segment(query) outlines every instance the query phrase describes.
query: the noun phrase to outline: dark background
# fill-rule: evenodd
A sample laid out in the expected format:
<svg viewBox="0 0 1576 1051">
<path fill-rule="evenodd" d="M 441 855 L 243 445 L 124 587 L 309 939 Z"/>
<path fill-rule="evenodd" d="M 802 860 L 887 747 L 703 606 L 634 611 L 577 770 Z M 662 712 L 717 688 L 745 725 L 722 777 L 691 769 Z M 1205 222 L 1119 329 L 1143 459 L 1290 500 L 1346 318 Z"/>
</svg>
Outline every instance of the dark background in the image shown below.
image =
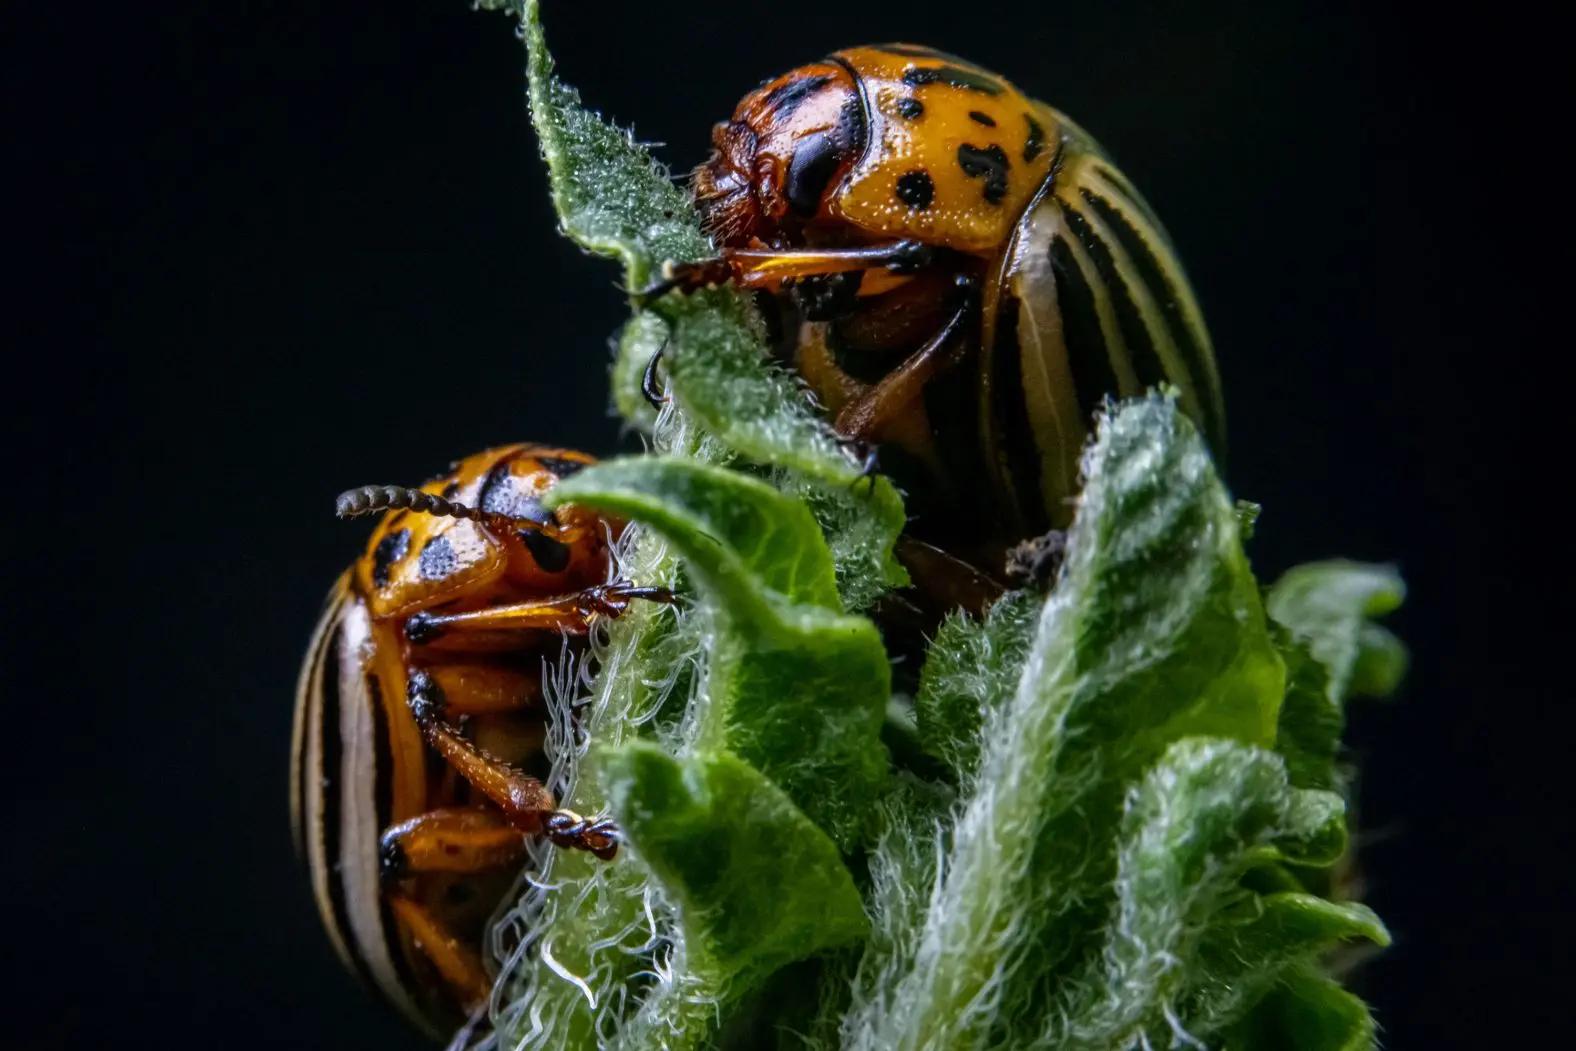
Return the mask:
<svg viewBox="0 0 1576 1051">
<path fill-rule="evenodd" d="M 620 433 L 606 406 L 607 337 L 626 315 L 614 268 L 559 239 L 523 103 L 523 56 L 506 20 L 453 3 L 125 5 L 18 14 L 7 64 L 12 279 L 5 418 L 17 474 L 5 541 L 11 569 L 5 901 L 13 915 L 7 1024 L 29 1046 L 91 1047 L 138 1036 L 172 1047 L 422 1047 L 338 970 L 289 849 L 285 772 L 293 680 L 323 592 L 366 534 L 331 517 L 333 494 L 355 483 L 421 480 L 458 455 L 507 440 L 547 440 L 612 453 Z M 1564 182 L 1518 145 L 1553 77 L 1528 26 L 1507 53 L 1480 18 L 1419 18 L 1397 5 L 1318 0 L 1271 3 L 907 3 L 844 5 L 549 4 L 547 27 L 563 76 L 682 171 L 704 157 L 709 126 L 760 80 L 845 44 L 895 38 L 935 44 L 996 69 L 1075 116 L 1106 144 L 1170 226 L 1210 320 L 1228 392 L 1234 490 L 1266 505 L 1250 554 L 1266 579 L 1295 562 L 1334 555 L 1398 562 L 1412 590 L 1393 626 L 1412 644 L 1415 667 L 1399 702 L 1359 706 L 1350 738 L 1366 763 L 1361 799 L 1371 902 L 1396 931 L 1397 945 L 1364 973 L 1390 1048 L 1466 1046 L 1485 1019 L 1537 1018 L 1570 968 L 1561 940 L 1571 907 L 1544 855 L 1571 827 L 1552 753 L 1565 688 L 1542 676 L 1570 557 L 1557 531 L 1562 472 L 1533 458 L 1540 442 L 1567 431 L 1555 394 L 1570 332 L 1537 324 L 1539 250 Z"/>
</svg>

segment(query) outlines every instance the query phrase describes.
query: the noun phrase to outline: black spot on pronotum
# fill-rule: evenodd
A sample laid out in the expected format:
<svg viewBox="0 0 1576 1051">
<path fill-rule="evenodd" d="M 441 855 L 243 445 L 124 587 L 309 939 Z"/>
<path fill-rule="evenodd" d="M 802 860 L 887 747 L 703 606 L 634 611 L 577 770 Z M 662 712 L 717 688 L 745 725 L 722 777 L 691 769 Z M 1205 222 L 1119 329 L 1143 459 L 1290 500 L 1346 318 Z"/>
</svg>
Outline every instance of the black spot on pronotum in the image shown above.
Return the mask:
<svg viewBox="0 0 1576 1051">
<path fill-rule="evenodd" d="M 373 552 L 372 580 L 375 587 L 381 589 L 389 585 L 392 566 L 408 553 L 411 531 L 407 528 L 397 530 L 388 534 L 378 543 Z"/>
<path fill-rule="evenodd" d="M 934 184 L 929 174 L 922 170 L 912 170 L 899 177 L 896 183 L 895 194 L 900 201 L 911 208 L 922 211 L 928 209 L 934 197 Z"/>
<path fill-rule="evenodd" d="M 1022 155 L 1025 162 L 1032 162 L 1042 153 L 1045 147 L 1045 130 L 1032 115 L 1024 114 L 1027 125 L 1027 136 Z"/>
<path fill-rule="evenodd" d="M 969 118 L 979 124 L 989 127 L 996 127 L 996 121 L 989 115 L 980 111 L 972 110 L 968 114 Z"/>
<path fill-rule="evenodd" d="M 960 167 L 968 178 L 984 178 L 983 198 L 989 203 L 998 205 L 1005 197 L 1008 187 L 1009 160 L 1001 146 L 993 144 L 983 148 L 968 144 L 964 144 L 958 147 L 957 156 Z"/>
<path fill-rule="evenodd" d="M 825 131 L 808 137 L 799 145 L 789 166 L 785 187 L 787 200 L 797 214 L 807 217 L 815 215 L 819 208 L 821 198 L 844 157 L 837 136 Z"/>
<path fill-rule="evenodd" d="M 894 109 L 898 116 L 908 120 L 916 120 L 924 114 L 924 104 L 916 98 L 910 97 L 903 97 L 894 103 Z"/>
<path fill-rule="evenodd" d="M 479 495 L 478 505 L 482 511 L 514 519 L 519 519 L 545 525 L 554 521 L 551 515 L 535 498 L 520 491 L 516 484 L 510 461 L 505 461 L 498 464 L 489 472 Z"/>
<path fill-rule="evenodd" d="M 418 570 L 422 578 L 428 580 L 442 580 L 458 570 L 460 561 L 447 536 L 440 534 L 429 539 L 423 546 L 418 559 Z"/>
<path fill-rule="evenodd" d="M 786 119 L 806 100 L 834 80 L 831 74 L 810 77 L 795 77 L 778 86 L 767 93 L 764 100 L 765 105 L 774 111 L 778 119 Z"/>
<path fill-rule="evenodd" d="M 570 548 L 565 544 L 536 530 L 523 530 L 518 534 L 520 539 L 540 568 L 546 572 L 555 573 L 563 572 L 568 566 L 570 558 Z"/>
<path fill-rule="evenodd" d="M 929 84 L 941 83 L 957 88 L 992 95 L 1001 95 L 1005 90 L 1002 84 L 984 73 L 953 65 L 943 65 L 935 67 L 916 67 L 906 70 L 902 78 L 903 82 L 913 88 Z"/>
</svg>

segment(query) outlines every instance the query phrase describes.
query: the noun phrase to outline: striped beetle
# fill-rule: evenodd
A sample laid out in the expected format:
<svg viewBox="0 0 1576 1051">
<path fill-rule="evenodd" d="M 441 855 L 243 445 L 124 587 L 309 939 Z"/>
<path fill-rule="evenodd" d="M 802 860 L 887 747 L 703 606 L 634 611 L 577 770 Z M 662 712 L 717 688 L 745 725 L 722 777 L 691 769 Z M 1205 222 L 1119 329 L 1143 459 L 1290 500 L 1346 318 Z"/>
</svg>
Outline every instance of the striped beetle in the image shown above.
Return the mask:
<svg viewBox="0 0 1576 1051">
<path fill-rule="evenodd" d="M 376 993 L 434 1036 L 445 1038 L 484 1005 L 492 985 L 479 948 L 491 915 L 516 877 L 530 836 L 611 859 L 619 844 L 614 826 L 559 809 L 540 775 L 545 724 L 541 709 L 543 661 L 558 654 L 565 638 L 584 637 L 595 618 L 617 616 L 636 598 L 672 601 L 667 591 L 610 582 L 610 550 L 621 526 L 573 505 L 548 513 L 538 500 L 551 485 L 595 461 L 580 452 L 515 444 L 471 456 L 420 489 L 369 487 L 341 495 L 338 510 L 344 518 L 388 509 L 361 558 L 336 582 L 314 633 L 297 686 L 292 759 L 292 815 L 298 850 L 306 863 L 319 912 L 338 955 Z"/>
<path fill-rule="evenodd" d="M 1181 403 L 1219 455 L 1224 443 L 1224 409 L 1212 347 L 1193 293 L 1157 218 L 1091 137 L 1059 111 L 1030 99 L 997 75 L 933 49 L 896 44 L 846 49 L 766 83 L 741 101 L 731 120 L 714 126 L 712 158 L 692 175 L 697 207 L 722 254 L 714 260 L 670 264 L 646 295 L 725 282 L 766 293 L 765 304 L 803 322 L 787 328 L 795 363 L 845 439 L 879 447 L 882 464 L 910 489 L 911 534 L 995 572 L 1011 543 L 1068 524 L 1089 422 L 1104 396 L 1132 396 L 1163 383 L 1181 388 Z"/>
</svg>

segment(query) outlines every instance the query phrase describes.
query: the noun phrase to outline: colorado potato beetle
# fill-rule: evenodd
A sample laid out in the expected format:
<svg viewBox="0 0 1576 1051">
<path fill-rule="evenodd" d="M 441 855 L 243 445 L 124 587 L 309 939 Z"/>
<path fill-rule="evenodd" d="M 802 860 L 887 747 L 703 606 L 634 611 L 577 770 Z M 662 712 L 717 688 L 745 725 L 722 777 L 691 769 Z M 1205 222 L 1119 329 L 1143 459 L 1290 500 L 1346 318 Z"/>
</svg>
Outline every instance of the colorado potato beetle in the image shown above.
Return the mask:
<svg viewBox="0 0 1576 1051">
<path fill-rule="evenodd" d="M 614 826 L 560 809 L 542 779 L 544 661 L 559 655 L 567 639 L 583 638 L 596 618 L 618 616 L 635 599 L 671 600 L 667 592 L 610 580 L 611 549 L 620 525 L 573 505 L 548 513 L 539 500 L 552 485 L 595 461 L 582 453 L 533 445 L 512 445 L 482 452 L 455 464 L 452 473 L 416 489 L 370 486 L 340 496 L 342 517 L 387 510 L 361 558 L 335 583 L 309 647 L 297 688 L 291 777 L 293 827 L 327 934 L 344 963 L 380 996 L 431 1033 L 445 1039 L 486 1000 L 492 983 L 479 952 L 485 926 L 520 869 L 532 836 L 611 859 L 619 844 Z"/>
<path fill-rule="evenodd" d="M 713 156 L 693 173 L 694 198 L 721 257 L 671 265 L 652 292 L 726 282 L 767 292 L 802 323 L 790 331 L 795 363 L 845 439 L 878 446 L 881 465 L 909 488 L 913 534 L 998 570 L 1007 545 L 1068 523 L 1089 422 L 1104 396 L 1131 396 L 1163 383 L 1181 388 L 1181 403 L 1219 454 L 1224 442 L 1224 409 L 1211 342 L 1192 291 L 1161 224 L 1136 190 L 1087 133 L 1053 107 L 1031 100 L 1003 78 L 955 57 L 923 47 L 891 44 L 848 49 L 764 83 L 712 132 Z"/>
</svg>

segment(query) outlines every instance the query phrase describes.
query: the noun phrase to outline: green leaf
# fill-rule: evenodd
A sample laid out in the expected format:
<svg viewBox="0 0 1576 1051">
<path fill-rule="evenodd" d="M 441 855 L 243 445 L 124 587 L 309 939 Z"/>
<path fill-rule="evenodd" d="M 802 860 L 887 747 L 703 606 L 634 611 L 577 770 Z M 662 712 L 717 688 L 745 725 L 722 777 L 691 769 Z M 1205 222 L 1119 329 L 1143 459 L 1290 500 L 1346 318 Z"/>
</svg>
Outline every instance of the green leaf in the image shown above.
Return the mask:
<svg viewBox="0 0 1576 1051">
<path fill-rule="evenodd" d="M 1284 978 L 1281 985 L 1260 1002 L 1245 1019 L 1228 1034 L 1223 1051 L 1261 1051 L 1272 1048 L 1278 1051 L 1372 1051 L 1377 1047 L 1376 1028 L 1367 1007 L 1362 1001 L 1310 966 L 1303 966 Z"/>
<path fill-rule="evenodd" d="M 1202 936 L 1196 958 L 1188 973 L 1181 1012 L 1195 1035 L 1214 1035 L 1224 1024 L 1241 1018 L 1276 988 L 1286 975 L 1312 964 L 1319 953 L 1345 941 L 1366 941 L 1382 946 L 1390 944 L 1388 932 L 1372 911 L 1358 904 L 1336 904 L 1306 893 L 1288 892 L 1251 899 L 1256 915 L 1249 922 L 1217 924 Z"/>
<path fill-rule="evenodd" d="M 1205 734 L 1255 745 L 1271 744 L 1284 682 L 1239 538 L 1238 518 L 1193 427 L 1168 398 L 1155 397 L 1123 405 L 1103 421 L 1086 462 L 1087 486 L 1069 536 L 1067 560 L 1060 582 L 1044 606 L 1033 645 L 1012 696 L 985 719 L 977 783 L 957 823 L 946 873 L 931 899 L 908 966 L 890 965 L 862 995 L 869 1006 L 852 1024 L 865 1048 L 976 1047 L 1004 1037 L 996 1028 L 1007 1017 L 1049 1030 L 1059 1025 L 1046 992 L 1063 972 L 1098 953 L 1100 927 L 1114 894 L 1125 788 L 1181 737 Z"/>
<path fill-rule="evenodd" d="M 1347 562 L 1327 562 L 1294 567 L 1269 591 L 1266 606 L 1270 615 L 1282 628 L 1276 639 L 1288 671 L 1288 687 L 1277 733 L 1277 749 L 1286 757 L 1295 785 L 1313 788 L 1340 788 L 1337 761 L 1345 720 L 1345 700 L 1350 692 L 1387 693 L 1398 684 L 1406 664 L 1405 649 L 1395 637 L 1367 619 L 1394 610 L 1401 602 L 1405 587 L 1391 568 Z"/>
<path fill-rule="evenodd" d="M 993 606 L 983 622 L 957 612 L 943 622 L 928 653 L 915 703 L 918 731 L 925 751 L 946 763 L 958 779 L 969 780 L 977 767 L 981 730 L 986 716 L 1003 706 L 1015 691 L 1037 628 L 1043 601 L 1029 592 L 1010 593 Z"/>
<path fill-rule="evenodd" d="M 701 751 L 731 751 L 769 776 L 845 850 L 852 850 L 866 833 L 870 808 L 888 779 L 888 759 L 880 734 L 890 689 L 890 669 L 877 629 L 866 619 L 840 613 L 830 554 L 807 507 L 763 482 L 734 472 L 683 460 L 648 457 L 605 462 L 562 482 L 545 499 L 548 507 L 572 502 L 650 525 L 679 552 L 706 598 L 715 603 L 716 630 L 711 641 L 706 689 L 692 714 L 688 743 Z"/>
<path fill-rule="evenodd" d="M 1104 950 L 1068 983 L 1062 1012 L 1068 1023 L 1060 1046 L 1066 1049 L 1164 1045 L 1179 1031 L 1197 1038 L 1240 1016 L 1270 985 L 1280 969 L 1300 962 L 1323 945 L 1343 937 L 1383 937 L 1383 930 L 1361 907 L 1338 907 L 1301 894 L 1251 895 L 1240 890 L 1239 880 L 1257 861 L 1284 856 L 1326 862 L 1339 855 L 1345 840 L 1341 800 L 1333 794 L 1292 790 L 1278 755 L 1231 742 L 1194 738 L 1175 743 L 1129 797 L 1118 851 L 1117 900 L 1109 918 Z"/>
<path fill-rule="evenodd" d="M 1404 673 L 1406 656 L 1398 639 L 1370 621 L 1398 608 L 1404 599 L 1405 585 L 1392 567 L 1342 561 L 1332 561 L 1293 567 L 1270 590 L 1266 604 L 1270 617 L 1287 628 L 1329 672 L 1329 698 L 1339 706 L 1356 685 L 1363 693 L 1382 694 L 1392 691 Z"/>
<path fill-rule="evenodd" d="M 723 987 L 735 982 L 744 988 L 783 965 L 862 938 L 868 928 L 861 899 L 835 845 L 775 786 L 747 763 L 726 754 L 675 760 L 653 745 L 636 743 L 607 753 L 600 763 L 616 817 L 628 839 L 677 903 L 688 939 L 689 961 Z"/>
</svg>

